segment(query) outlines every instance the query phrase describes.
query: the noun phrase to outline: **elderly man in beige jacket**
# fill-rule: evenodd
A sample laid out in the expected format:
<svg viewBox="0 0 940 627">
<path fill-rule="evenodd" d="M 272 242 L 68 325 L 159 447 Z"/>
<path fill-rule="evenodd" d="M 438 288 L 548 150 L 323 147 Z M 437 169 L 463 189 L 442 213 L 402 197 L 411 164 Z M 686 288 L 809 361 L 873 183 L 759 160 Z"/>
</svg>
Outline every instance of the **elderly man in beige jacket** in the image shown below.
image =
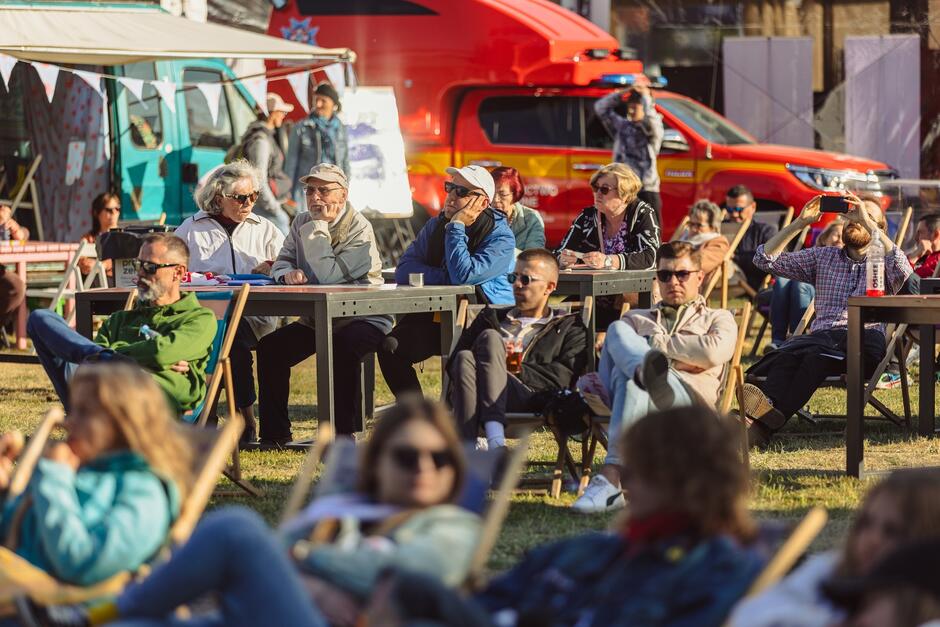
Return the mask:
<svg viewBox="0 0 940 627">
<path fill-rule="evenodd" d="M 313 166 L 307 176 L 300 179 L 304 184 L 307 211 L 297 215 L 281 250 L 272 267 L 271 276 L 280 283 L 287 285 L 382 284 L 381 263 L 371 224 L 348 203 L 348 180 L 342 169 L 332 163 Z M 258 347 L 260 435 L 262 448 L 279 448 L 291 440 L 291 428 L 288 410 L 291 368 L 313 354 L 316 349 L 316 335 L 312 319 L 304 318 L 265 336 Z M 365 355 L 374 352 L 392 327 L 391 316 L 374 315 L 344 318 L 334 323 L 333 341 L 334 349 L 333 370 L 336 430 L 340 434 L 351 434 L 354 430 L 358 399 L 358 366 Z"/>
<path fill-rule="evenodd" d="M 611 443 L 616 442 L 621 431 L 654 409 L 661 410 L 695 401 L 714 405 L 717 401 L 722 370 L 733 354 L 737 332 L 736 324 L 730 311 L 710 309 L 699 292 L 704 279 L 699 252 L 690 243 L 678 241 L 665 244 L 659 248 L 656 278 L 663 300 L 652 309 L 632 311 L 609 326 L 597 373 L 612 402 L 608 438 Z M 610 448 L 602 468 L 573 506 L 576 511 L 588 514 L 622 508 L 625 503 L 620 486 L 621 460 L 615 446 Z"/>
</svg>

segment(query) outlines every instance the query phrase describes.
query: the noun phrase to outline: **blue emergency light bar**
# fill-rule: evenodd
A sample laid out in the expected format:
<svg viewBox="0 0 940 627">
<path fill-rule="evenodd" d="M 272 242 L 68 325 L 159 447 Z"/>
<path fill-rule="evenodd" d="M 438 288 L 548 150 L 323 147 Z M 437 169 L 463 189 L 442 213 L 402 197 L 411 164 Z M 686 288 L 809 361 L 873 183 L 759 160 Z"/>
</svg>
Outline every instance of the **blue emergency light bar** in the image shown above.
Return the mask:
<svg viewBox="0 0 940 627">
<path fill-rule="evenodd" d="M 625 86 L 632 86 L 641 74 L 603 74 L 599 81 L 601 84 Z M 652 87 L 657 88 L 664 88 L 669 83 L 665 77 L 660 76 L 649 78 Z"/>
</svg>

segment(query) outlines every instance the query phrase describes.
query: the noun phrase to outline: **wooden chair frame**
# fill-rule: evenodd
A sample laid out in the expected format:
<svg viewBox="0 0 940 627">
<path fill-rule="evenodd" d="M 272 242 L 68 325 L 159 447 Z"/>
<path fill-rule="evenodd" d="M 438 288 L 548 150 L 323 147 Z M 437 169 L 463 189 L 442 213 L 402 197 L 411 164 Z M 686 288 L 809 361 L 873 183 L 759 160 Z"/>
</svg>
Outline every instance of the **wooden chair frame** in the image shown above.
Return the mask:
<svg viewBox="0 0 940 627">
<path fill-rule="evenodd" d="M 108 287 L 107 276 L 103 265 L 97 260 L 91 272 L 84 278 L 79 267 L 79 263 L 82 258 L 91 257 L 97 259 L 97 252 L 94 244 L 82 241 L 65 267 L 63 277 L 58 286 L 54 288 L 31 288 L 27 287 L 25 296 L 52 300 L 48 309 L 55 310 L 61 298 L 73 299 L 76 293 L 92 289 L 97 279 L 98 287 Z M 71 325 L 74 321 L 75 317 L 74 307 L 67 315 L 66 319 Z"/>
<path fill-rule="evenodd" d="M 44 233 L 41 215 L 38 188 L 36 181 L 36 175 L 43 156 L 38 153 L 28 167 L 22 180 L 17 182 L 11 190 L 12 198 L 0 198 L 0 204 L 10 204 L 12 211 L 12 215 L 16 215 L 18 208 L 29 209 L 33 211 L 37 236 L 40 241 L 44 240 Z M 27 192 L 30 200 L 25 200 Z"/>
<path fill-rule="evenodd" d="M 733 259 L 736 251 L 747 230 L 752 223 L 752 219 L 748 218 L 741 223 L 736 233 L 729 243 L 729 247 L 719 265 L 712 273 L 702 292 L 703 296 L 707 302 L 716 286 L 720 284 L 721 288 L 720 295 L 720 308 L 725 309 L 728 305 L 729 279 L 734 273 Z"/>
<path fill-rule="evenodd" d="M 41 605 L 75 604 L 116 595 L 134 578 L 146 576 L 150 566 L 144 566 L 136 573 L 122 572 L 94 585 L 85 587 L 61 582 L 15 554 L 7 543 L 0 551 L 0 611 L 10 609 L 15 597 L 25 594 Z M 235 416 L 218 431 L 180 425 L 185 437 L 193 443 L 195 449 L 206 451 L 200 458 L 193 485 L 182 504 L 179 515 L 170 528 L 166 541 L 157 559 L 166 559 L 173 548 L 187 541 L 201 516 L 230 455 L 235 451 L 244 423 L 240 416 Z M 20 456 L 12 476 L 6 499 L 8 505 L 25 490 L 43 450 L 54 428 L 62 422 L 64 415 L 60 407 L 48 412 Z"/>
</svg>

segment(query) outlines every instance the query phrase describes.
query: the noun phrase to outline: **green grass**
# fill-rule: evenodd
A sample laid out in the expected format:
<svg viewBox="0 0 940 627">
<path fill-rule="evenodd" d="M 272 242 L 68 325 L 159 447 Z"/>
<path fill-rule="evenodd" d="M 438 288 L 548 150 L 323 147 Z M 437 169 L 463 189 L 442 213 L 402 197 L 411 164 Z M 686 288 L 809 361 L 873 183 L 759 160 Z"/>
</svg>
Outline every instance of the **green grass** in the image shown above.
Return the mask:
<svg viewBox="0 0 940 627">
<path fill-rule="evenodd" d="M 768 451 L 751 453 L 753 482 L 752 509 L 758 518 L 796 520 L 818 504 L 829 509 L 831 522 L 813 545 L 813 551 L 837 545 L 869 482 L 844 476 L 845 455 L 842 420 L 824 421 L 814 426 L 792 420 Z M 575 497 L 568 492 L 556 501 L 538 493 L 515 494 L 508 517 L 489 565 L 494 571 L 508 567 L 529 547 L 561 537 L 608 526 L 614 517 L 610 515 L 583 516 L 572 513 L 568 507 Z M 15 428 L 32 432 L 45 409 L 57 399 L 40 366 L 0 363 L 0 432 Z M 294 452 L 246 452 L 241 454 L 244 476 L 264 490 L 264 497 L 254 499 L 228 494 L 214 497 L 210 507 L 240 502 L 261 512 L 270 521 L 276 521 L 303 456 Z M 866 468 L 871 470 L 920 465 L 940 465 L 940 440 L 918 438 L 884 421 L 866 422 Z M 291 385 L 292 413 L 295 438 L 314 435 L 316 414 L 315 371 L 312 358 L 294 369 Z M 845 410 L 845 390 L 829 389 L 818 391 L 809 405 L 815 413 L 842 415 Z M 419 374 L 426 393 L 436 397 L 440 390 L 439 362 L 431 360 Z M 544 433 L 536 433 L 529 459 L 548 461 L 554 459 L 553 440 Z M 877 396 L 898 413 L 901 409 L 901 390 L 880 391 Z M 392 401 L 391 395 L 380 375 L 376 388 L 378 406 Z M 917 385 L 911 391 L 916 407 Z M 571 445 L 576 459 L 581 450 Z M 600 464 L 603 452 L 599 451 L 595 463 Z M 233 486 L 223 481 L 222 488 L 230 490 Z"/>
</svg>

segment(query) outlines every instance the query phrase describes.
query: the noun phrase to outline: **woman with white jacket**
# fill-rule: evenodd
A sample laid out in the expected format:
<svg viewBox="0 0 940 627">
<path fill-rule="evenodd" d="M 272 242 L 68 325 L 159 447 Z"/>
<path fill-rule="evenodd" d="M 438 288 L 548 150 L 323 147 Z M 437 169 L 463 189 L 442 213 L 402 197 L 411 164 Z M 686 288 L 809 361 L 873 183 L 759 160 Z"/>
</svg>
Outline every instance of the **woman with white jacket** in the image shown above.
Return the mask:
<svg viewBox="0 0 940 627">
<path fill-rule="evenodd" d="M 268 273 L 284 242 L 284 235 L 272 222 L 252 212 L 264 182 L 258 169 L 243 159 L 222 166 L 212 171 L 194 194 L 198 212 L 186 220 L 176 229 L 175 234 L 187 242 L 191 257 L 189 270 L 197 272 L 220 274 Z M 256 438 L 256 432 L 253 406 L 256 400 L 253 372 L 252 351 L 262 337 L 276 329 L 277 317 L 243 317 L 230 353 L 236 397 L 236 404 L 245 419 L 246 427 L 242 437 L 242 442 L 253 442 Z"/>
</svg>

